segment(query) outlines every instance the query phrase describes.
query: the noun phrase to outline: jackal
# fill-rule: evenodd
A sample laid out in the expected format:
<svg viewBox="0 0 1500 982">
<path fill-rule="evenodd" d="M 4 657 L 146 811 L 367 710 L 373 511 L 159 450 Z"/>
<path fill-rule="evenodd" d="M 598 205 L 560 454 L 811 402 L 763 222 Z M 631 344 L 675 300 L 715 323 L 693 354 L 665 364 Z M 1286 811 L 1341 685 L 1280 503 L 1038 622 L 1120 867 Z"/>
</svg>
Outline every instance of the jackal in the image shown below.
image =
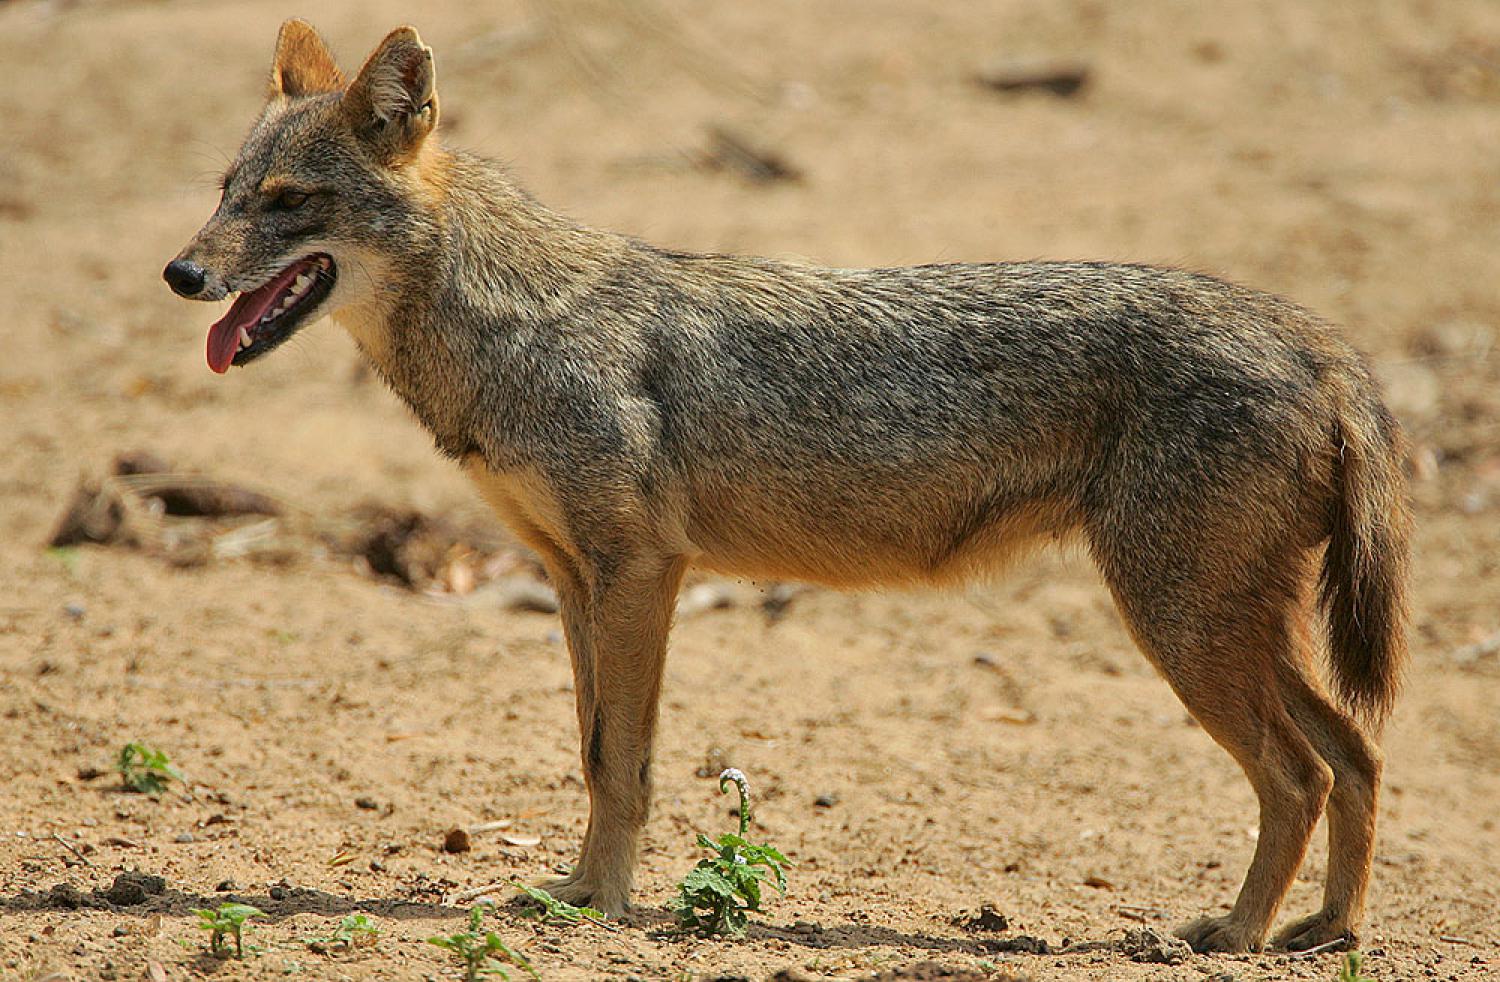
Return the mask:
<svg viewBox="0 0 1500 982">
<path fill-rule="evenodd" d="M 572 874 L 546 886 L 556 897 L 618 913 L 626 907 L 649 797 L 652 744 L 668 632 L 680 581 L 689 564 L 749 577 L 802 579 L 838 586 L 951 582 L 995 569 L 1019 550 L 1053 537 L 1076 536 L 1094 559 L 1134 640 L 1200 723 L 1242 766 L 1260 801 L 1260 837 L 1233 911 L 1178 929 L 1200 951 L 1260 948 L 1326 803 L 1331 847 L 1323 908 L 1276 935 L 1290 949 L 1355 935 L 1371 865 L 1382 757 L 1373 740 L 1397 693 L 1403 662 L 1408 530 L 1400 435 L 1361 358 L 1327 324 L 1286 300 L 1181 270 L 1093 262 L 953 264 L 884 269 L 823 269 L 756 258 L 676 253 L 573 223 L 529 198 L 494 164 L 440 145 L 433 55 L 410 26 L 391 32 L 349 82 L 314 29 L 294 19 L 280 29 L 266 104 L 226 175 L 217 211 L 164 273 L 176 293 L 202 300 L 239 296 L 207 335 L 207 362 L 216 373 L 256 360 L 326 311 L 347 328 L 373 366 L 544 565 L 557 589 L 573 671 L 590 814 L 580 858 Z M 1334 699 L 1314 669 L 1316 648 L 1326 649 Z"/>
</svg>

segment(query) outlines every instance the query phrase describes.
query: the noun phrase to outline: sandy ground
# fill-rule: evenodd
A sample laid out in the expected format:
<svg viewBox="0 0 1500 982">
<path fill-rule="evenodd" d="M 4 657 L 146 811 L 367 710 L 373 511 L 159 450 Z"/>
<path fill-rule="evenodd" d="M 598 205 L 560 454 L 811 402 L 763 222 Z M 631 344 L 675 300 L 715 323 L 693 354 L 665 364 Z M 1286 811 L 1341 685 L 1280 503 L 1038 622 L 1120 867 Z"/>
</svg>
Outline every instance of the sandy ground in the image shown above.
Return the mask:
<svg viewBox="0 0 1500 982">
<path fill-rule="evenodd" d="M 7 978 L 171 978 L 457 978 L 455 967 L 422 939 L 461 928 L 453 892 L 571 860 L 585 822 L 567 662 L 555 616 L 505 609 L 490 593 L 432 596 L 373 580 L 303 535 L 269 557 L 174 565 L 152 548 L 44 546 L 80 475 L 103 475 L 116 452 L 147 448 L 184 468 L 271 491 L 311 523 L 336 521 L 367 499 L 471 524 L 485 521 L 476 497 L 326 322 L 255 368 L 215 378 L 202 363 L 206 308 L 174 300 L 158 274 L 213 207 L 215 180 L 257 107 L 277 23 L 293 12 L 314 16 L 349 65 L 393 25 L 414 18 L 436 53 L 448 139 L 506 160 L 539 197 L 579 218 L 682 248 L 766 253 L 850 265 L 989 258 L 1122 258 L 1193 266 L 1288 295 L 1341 322 L 1371 355 L 1415 441 L 1419 528 L 1411 685 L 1387 733 L 1388 783 L 1365 941 L 1367 973 L 1378 979 L 1476 979 L 1500 976 L 1500 575 L 1500 366 L 1492 352 L 1500 315 L 1500 7 L 1480 0 L 1220 3 L 1029 0 L 944 4 L 900 0 L 463 3 L 0 2 L 0 434 L 0 720 L 0 974 Z M 1193 957 L 1174 965 L 1139 963 L 1117 950 L 1052 956 L 996 952 L 997 938 L 1106 942 L 1227 906 L 1254 845 L 1250 787 L 1133 650 L 1091 568 L 1078 556 L 1041 555 L 995 585 L 942 595 L 798 593 L 773 617 L 765 584 L 726 584 L 733 605 L 685 615 L 674 635 L 638 910 L 620 930 L 539 928 L 505 908 L 489 922 L 548 978 L 890 977 L 1332 979 L 1340 955 Z M 703 775 L 725 760 L 746 769 L 761 792 L 755 835 L 779 843 L 796 863 L 788 898 L 771 903 L 743 943 L 672 939 L 662 905 L 695 857 L 691 833 L 729 829 L 728 802 Z M 1081 58 L 1093 74 L 1077 97 L 985 91 L 973 76 L 999 59 Z M 209 960 L 189 909 L 235 896 L 267 911 L 245 962 Z M 765 184 L 700 163 L 712 125 L 727 125 L 781 154 L 801 179 Z M 131 738 L 166 749 L 191 782 L 153 802 L 99 775 Z M 321 954 L 301 944 L 359 910 L 383 931 L 373 948 Z M 94 903 L 92 892 L 133 868 L 165 877 L 166 891 L 134 904 Z M 1315 909 L 1325 862 L 1320 833 L 1284 913 Z M 1009 930 L 974 934 L 953 921 L 987 902 L 1008 917 Z M 446 829 L 508 819 L 460 854 L 440 850 Z"/>
</svg>

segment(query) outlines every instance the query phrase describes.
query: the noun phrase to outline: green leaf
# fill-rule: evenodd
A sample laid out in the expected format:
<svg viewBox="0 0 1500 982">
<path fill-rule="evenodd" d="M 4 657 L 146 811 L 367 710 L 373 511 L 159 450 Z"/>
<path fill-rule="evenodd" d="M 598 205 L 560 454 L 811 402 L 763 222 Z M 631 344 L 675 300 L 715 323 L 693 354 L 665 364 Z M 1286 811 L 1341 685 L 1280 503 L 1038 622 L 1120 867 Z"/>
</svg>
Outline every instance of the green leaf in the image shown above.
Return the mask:
<svg viewBox="0 0 1500 982">
<path fill-rule="evenodd" d="M 734 886 L 719 871 L 709 868 L 698 867 L 691 871 L 681 883 L 685 895 L 707 891 L 729 899 L 737 895 Z"/>
<path fill-rule="evenodd" d="M 579 907 L 558 899 L 543 889 L 532 887 L 513 879 L 509 882 L 529 898 L 537 903 L 540 907 L 529 907 L 523 912 L 525 916 L 538 916 L 545 922 L 565 924 L 575 924 L 587 919 L 602 924 L 607 918 L 603 912 L 591 907 Z"/>
</svg>

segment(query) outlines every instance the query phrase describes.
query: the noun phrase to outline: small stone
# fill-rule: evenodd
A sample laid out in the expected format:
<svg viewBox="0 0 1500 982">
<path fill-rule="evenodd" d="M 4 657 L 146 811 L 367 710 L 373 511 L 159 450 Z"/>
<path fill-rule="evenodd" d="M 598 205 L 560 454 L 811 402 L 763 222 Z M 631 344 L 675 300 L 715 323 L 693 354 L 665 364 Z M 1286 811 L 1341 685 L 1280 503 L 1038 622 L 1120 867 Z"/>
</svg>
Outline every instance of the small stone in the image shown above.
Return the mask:
<svg viewBox="0 0 1500 982">
<path fill-rule="evenodd" d="M 183 832 L 175 836 L 173 841 L 177 843 L 191 843 L 195 842 L 195 836 L 190 832 Z"/>
<path fill-rule="evenodd" d="M 219 882 L 215 888 L 216 892 L 225 893 L 237 890 L 238 886 L 234 880 L 230 879 L 226 879 Z"/>
<path fill-rule="evenodd" d="M 373 798 L 366 796 L 358 797 L 354 802 L 357 808 L 365 810 L 378 810 L 379 806 L 378 802 Z"/>
<path fill-rule="evenodd" d="M 268 890 L 268 896 L 273 900 L 282 900 L 286 898 L 288 893 L 287 888 L 281 885 L 273 885 Z"/>
<path fill-rule="evenodd" d="M 86 607 L 79 603 L 73 602 L 64 605 L 63 610 L 66 616 L 75 621 L 80 620 L 86 615 Z"/>
<path fill-rule="evenodd" d="M 840 800 L 838 796 L 834 794 L 824 794 L 818 796 L 814 801 L 815 807 L 824 808 L 830 808 L 836 805 Z"/>
<path fill-rule="evenodd" d="M 464 828 L 454 828 L 446 833 L 443 844 L 443 851 L 450 853 L 460 853 L 469 852 L 472 847 L 469 833 Z"/>
<path fill-rule="evenodd" d="M 371 859 L 368 864 L 371 872 L 383 872 L 386 868 L 383 862 L 378 859 Z"/>
</svg>

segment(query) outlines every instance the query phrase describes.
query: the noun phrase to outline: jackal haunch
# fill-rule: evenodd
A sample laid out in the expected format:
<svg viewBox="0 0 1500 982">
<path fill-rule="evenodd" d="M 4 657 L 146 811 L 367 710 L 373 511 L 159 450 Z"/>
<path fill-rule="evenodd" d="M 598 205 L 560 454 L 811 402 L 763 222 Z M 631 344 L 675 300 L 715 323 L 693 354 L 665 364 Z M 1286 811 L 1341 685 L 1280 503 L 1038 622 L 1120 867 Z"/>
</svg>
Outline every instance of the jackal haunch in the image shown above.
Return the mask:
<svg viewBox="0 0 1500 982">
<path fill-rule="evenodd" d="M 1278 944 L 1301 949 L 1355 935 L 1372 859 L 1382 757 L 1373 740 L 1397 693 L 1403 660 L 1408 525 L 1398 432 L 1361 358 L 1328 326 L 1291 302 L 1186 271 L 1097 262 L 952 264 L 886 269 L 824 269 L 754 258 L 676 253 L 573 223 L 530 199 L 494 164 L 440 145 L 433 55 L 409 26 L 390 33 L 349 82 L 310 26 L 289 20 L 278 37 L 268 99 L 226 176 L 219 208 L 165 273 L 174 291 L 201 300 L 238 299 L 208 333 L 207 360 L 216 373 L 257 359 L 325 312 L 347 328 L 372 364 L 543 563 L 557 589 L 573 668 L 590 814 L 580 858 L 572 874 L 546 886 L 556 897 L 618 913 L 626 906 L 649 797 L 652 744 L 668 630 L 680 581 L 689 564 L 750 577 L 797 578 L 840 586 L 950 581 L 989 571 L 1034 542 L 1075 535 L 1095 560 L 1135 641 L 1195 717 L 1244 769 L 1260 801 L 1260 836 L 1234 909 L 1178 929 L 1198 950 L 1258 949 L 1326 805 L 1330 848 L 1323 908 L 1277 934 Z M 1313 666 L 1321 647 L 1330 665 L 1331 698 Z"/>
</svg>

